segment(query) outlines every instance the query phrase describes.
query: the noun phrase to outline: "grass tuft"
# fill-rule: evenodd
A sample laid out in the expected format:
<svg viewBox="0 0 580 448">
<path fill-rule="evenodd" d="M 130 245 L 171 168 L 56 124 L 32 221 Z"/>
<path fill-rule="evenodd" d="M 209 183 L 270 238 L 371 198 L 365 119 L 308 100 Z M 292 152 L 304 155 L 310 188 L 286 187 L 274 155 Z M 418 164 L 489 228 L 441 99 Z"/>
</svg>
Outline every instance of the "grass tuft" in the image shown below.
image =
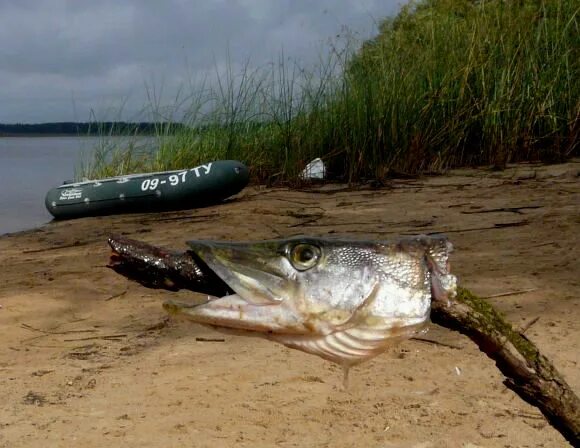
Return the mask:
<svg viewBox="0 0 580 448">
<path fill-rule="evenodd" d="M 148 149 L 140 152 L 132 146 L 121 149 L 103 147 L 95 151 L 94 159 L 81 170 L 85 178 L 139 171 L 153 171 L 184 168 L 215 159 L 238 159 L 248 164 L 257 182 L 295 180 L 308 161 L 318 156 L 326 161 L 332 178 L 349 182 L 401 173 L 412 174 L 443 171 L 454 166 L 491 165 L 501 168 L 510 162 L 533 160 L 557 162 L 579 153 L 580 117 L 580 39 L 578 3 L 571 0 L 522 0 L 518 2 L 458 0 L 426 0 L 404 6 L 396 17 L 384 19 L 377 37 L 362 43 L 357 51 L 336 48 L 312 70 L 307 70 L 285 59 L 283 55 L 268 67 L 254 70 L 247 64 L 236 70 L 229 64 L 211 88 L 202 87 L 175 101 L 174 109 L 162 112 L 155 94 L 149 97 L 155 122 L 183 122 L 185 127 L 160 126 Z"/>
</svg>

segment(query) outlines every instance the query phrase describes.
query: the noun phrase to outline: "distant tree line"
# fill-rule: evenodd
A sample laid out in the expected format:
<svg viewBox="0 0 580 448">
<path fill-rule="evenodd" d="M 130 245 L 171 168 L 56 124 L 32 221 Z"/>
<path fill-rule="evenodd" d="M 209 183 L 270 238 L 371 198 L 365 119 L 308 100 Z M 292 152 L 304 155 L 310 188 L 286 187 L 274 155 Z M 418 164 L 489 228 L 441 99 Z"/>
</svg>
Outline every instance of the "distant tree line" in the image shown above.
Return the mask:
<svg viewBox="0 0 580 448">
<path fill-rule="evenodd" d="M 0 123 L 0 136 L 37 135 L 132 135 L 138 134 L 141 135 L 154 135 L 171 133 L 182 129 L 185 125 L 178 123 L 133 122 L 54 122 L 52 123 L 24 124 L 19 123 L 13 124 L 4 124 Z"/>
</svg>

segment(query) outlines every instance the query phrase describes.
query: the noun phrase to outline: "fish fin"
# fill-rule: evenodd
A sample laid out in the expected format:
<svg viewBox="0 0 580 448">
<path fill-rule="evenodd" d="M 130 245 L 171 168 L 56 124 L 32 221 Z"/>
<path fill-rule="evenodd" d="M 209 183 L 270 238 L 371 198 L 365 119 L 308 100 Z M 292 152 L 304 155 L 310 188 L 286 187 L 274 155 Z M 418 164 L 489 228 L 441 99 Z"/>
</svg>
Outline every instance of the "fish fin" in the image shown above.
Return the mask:
<svg viewBox="0 0 580 448">
<path fill-rule="evenodd" d="M 379 294 L 380 286 L 380 282 L 377 280 L 375 280 L 371 291 L 367 298 L 358 305 L 347 320 L 341 324 L 337 326 L 337 331 L 341 331 L 358 325 L 362 322 L 366 322 L 369 316 L 368 311 L 374 303 Z"/>
</svg>

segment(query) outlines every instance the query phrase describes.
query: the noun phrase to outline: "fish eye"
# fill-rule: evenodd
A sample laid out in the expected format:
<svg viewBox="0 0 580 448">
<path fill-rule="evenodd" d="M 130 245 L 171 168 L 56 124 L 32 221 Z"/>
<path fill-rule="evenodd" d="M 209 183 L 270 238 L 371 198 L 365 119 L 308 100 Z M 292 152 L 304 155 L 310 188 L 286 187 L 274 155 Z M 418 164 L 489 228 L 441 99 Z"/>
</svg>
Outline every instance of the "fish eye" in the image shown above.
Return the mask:
<svg viewBox="0 0 580 448">
<path fill-rule="evenodd" d="M 316 245 L 304 243 L 299 243 L 290 248 L 288 258 L 295 269 L 302 271 L 310 269 L 316 265 L 321 255 L 321 249 Z"/>
</svg>

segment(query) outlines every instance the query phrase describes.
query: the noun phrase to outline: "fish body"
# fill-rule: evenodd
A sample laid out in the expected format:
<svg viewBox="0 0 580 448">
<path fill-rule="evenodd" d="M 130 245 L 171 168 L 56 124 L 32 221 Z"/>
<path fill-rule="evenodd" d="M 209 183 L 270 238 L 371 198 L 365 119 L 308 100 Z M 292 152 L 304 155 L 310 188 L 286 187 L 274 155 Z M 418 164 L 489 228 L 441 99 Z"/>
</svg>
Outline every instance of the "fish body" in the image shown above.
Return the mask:
<svg viewBox="0 0 580 448">
<path fill-rule="evenodd" d="M 209 291 L 226 291 L 224 296 L 210 296 L 204 304 L 190 305 L 168 301 L 163 305 L 167 311 L 187 318 L 192 321 L 219 329 L 260 336 L 308 353 L 314 354 L 348 368 L 381 353 L 398 341 L 411 337 L 421 331 L 429 319 L 431 298 L 455 295 L 456 279 L 449 271 L 448 257 L 452 247 L 446 238 L 421 236 L 393 241 L 368 241 L 306 237 L 250 242 L 189 241 L 190 250 L 184 253 L 174 253 L 168 258 L 193 262 L 210 286 Z M 110 243 L 117 258 L 117 266 L 122 265 L 123 257 L 118 251 L 127 244 L 113 239 Z M 149 250 L 145 244 L 140 250 L 146 254 Z M 157 262 L 153 256 L 146 265 Z M 133 252 L 128 249 L 125 258 Z M 197 289 L 193 283 L 189 289 Z M 125 266 L 135 265 L 133 261 Z"/>
</svg>

